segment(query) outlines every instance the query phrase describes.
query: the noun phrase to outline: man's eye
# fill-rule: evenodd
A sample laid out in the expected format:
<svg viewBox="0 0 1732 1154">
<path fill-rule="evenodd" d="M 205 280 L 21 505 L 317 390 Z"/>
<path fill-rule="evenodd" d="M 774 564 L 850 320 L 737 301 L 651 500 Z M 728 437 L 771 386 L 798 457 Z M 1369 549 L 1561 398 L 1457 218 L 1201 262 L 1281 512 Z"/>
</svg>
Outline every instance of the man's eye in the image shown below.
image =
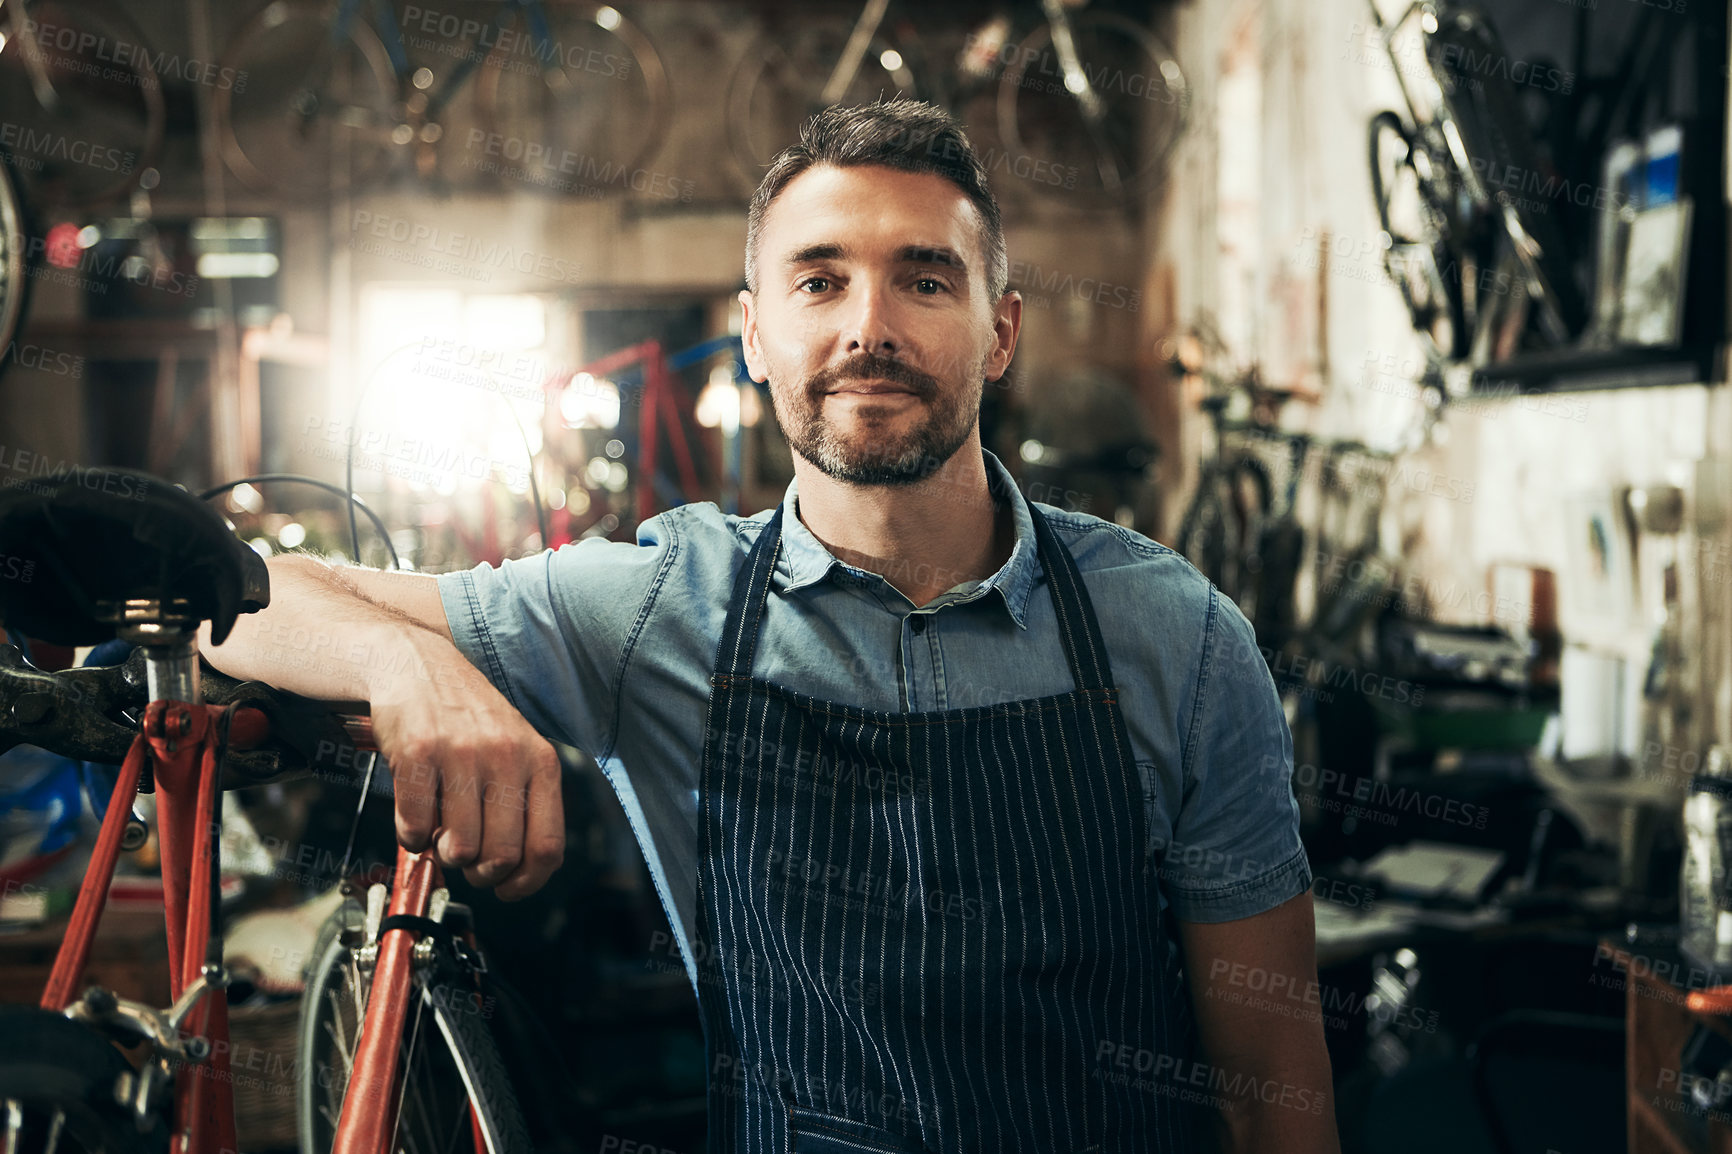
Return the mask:
<svg viewBox="0 0 1732 1154">
<path fill-rule="evenodd" d="M 817 277 L 812 277 L 798 283 L 799 291 L 815 294 L 825 291 L 831 286 L 827 278 Z"/>
<path fill-rule="evenodd" d="M 943 291 L 947 287 L 941 280 L 931 277 L 920 277 L 915 282 L 917 291 L 924 295 L 932 295 Z"/>
</svg>

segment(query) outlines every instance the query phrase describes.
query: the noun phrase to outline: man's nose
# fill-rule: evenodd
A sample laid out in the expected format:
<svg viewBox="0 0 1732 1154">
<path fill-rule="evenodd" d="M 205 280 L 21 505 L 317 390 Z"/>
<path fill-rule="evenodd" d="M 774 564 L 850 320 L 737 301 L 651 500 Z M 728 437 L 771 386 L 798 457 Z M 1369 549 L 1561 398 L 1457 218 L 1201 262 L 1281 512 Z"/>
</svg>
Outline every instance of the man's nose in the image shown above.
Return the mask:
<svg viewBox="0 0 1732 1154">
<path fill-rule="evenodd" d="M 872 355 L 895 356 L 899 346 L 890 312 L 890 302 L 882 289 L 875 287 L 864 287 L 855 291 L 853 306 L 846 330 L 847 353 L 864 352 Z"/>
</svg>

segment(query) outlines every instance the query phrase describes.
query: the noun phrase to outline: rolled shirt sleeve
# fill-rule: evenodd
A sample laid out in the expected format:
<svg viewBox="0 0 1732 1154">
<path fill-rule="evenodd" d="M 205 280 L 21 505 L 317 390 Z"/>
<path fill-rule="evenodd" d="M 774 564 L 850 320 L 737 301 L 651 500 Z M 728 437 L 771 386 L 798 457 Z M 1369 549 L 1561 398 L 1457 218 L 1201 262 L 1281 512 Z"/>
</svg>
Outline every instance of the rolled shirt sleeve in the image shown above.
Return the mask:
<svg viewBox="0 0 1732 1154">
<path fill-rule="evenodd" d="M 441 575 L 438 579 L 443 606 L 456 646 L 540 733 L 600 758 L 614 740 L 621 675 L 634 622 L 670 558 L 668 538 L 646 522 L 636 544 L 592 538 L 532 557 Z"/>
<path fill-rule="evenodd" d="M 1292 738 L 1277 692 L 1249 622 L 1229 599 L 1211 589 L 1196 694 L 1183 747 L 1184 796 L 1170 844 L 1159 848 L 1161 885 L 1176 917 L 1185 921 L 1217 923 L 1253 916 L 1286 902 L 1311 887 L 1312 875 L 1299 832 L 1299 813 L 1292 789 Z"/>
</svg>

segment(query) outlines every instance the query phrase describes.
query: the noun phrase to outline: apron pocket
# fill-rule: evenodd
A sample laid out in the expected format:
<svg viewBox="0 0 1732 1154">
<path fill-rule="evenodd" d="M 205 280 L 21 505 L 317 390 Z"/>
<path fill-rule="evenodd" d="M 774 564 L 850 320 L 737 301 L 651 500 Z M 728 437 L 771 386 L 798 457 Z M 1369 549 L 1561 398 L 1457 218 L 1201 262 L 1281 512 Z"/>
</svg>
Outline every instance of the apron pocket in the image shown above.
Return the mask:
<svg viewBox="0 0 1732 1154">
<path fill-rule="evenodd" d="M 797 1107 L 791 1107 L 789 1129 L 791 1154 L 914 1154 L 921 1154 L 923 1146 L 903 1139 L 895 1134 L 851 1120 Z"/>
</svg>

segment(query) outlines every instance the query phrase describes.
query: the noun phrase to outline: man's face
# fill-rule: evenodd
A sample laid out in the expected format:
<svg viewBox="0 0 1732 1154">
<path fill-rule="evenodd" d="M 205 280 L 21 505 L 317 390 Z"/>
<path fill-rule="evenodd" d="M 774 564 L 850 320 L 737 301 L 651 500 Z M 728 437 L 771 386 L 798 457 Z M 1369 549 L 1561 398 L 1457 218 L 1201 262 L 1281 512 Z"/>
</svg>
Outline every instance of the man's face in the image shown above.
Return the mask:
<svg viewBox="0 0 1732 1154">
<path fill-rule="evenodd" d="M 821 164 L 790 181 L 768 210 L 759 236 L 757 293 L 743 292 L 745 357 L 754 380 L 768 381 L 778 420 L 794 452 L 833 479 L 859 485 L 908 485 L 930 475 L 975 437 L 983 382 L 1000 378 L 1011 360 L 1020 319 L 1020 300 L 1013 292 L 1000 301 L 988 300 L 979 217 L 965 193 L 942 177 L 875 166 L 834 167 Z"/>
</svg>

